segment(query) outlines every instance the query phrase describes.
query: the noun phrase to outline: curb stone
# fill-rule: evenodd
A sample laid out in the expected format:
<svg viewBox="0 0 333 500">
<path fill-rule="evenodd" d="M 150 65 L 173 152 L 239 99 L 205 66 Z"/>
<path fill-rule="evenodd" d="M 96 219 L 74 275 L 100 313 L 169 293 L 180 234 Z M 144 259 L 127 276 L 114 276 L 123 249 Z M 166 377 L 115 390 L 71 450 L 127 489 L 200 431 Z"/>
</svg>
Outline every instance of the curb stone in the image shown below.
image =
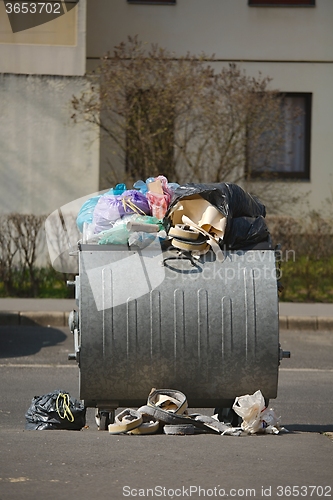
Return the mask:
<svg viewBox="0 0 333 500">
<path fill-rule="evenodd" d="M 280 329 L 284 329 L 282 330 L 288 329 L 288 317 L 286 316 L 280 316 L 279 319 L 279 325 Z"/>
<path fill-rule="evenodd" d="M 333 432 L 325 432 L 324 435 L 325 436 L 329 438 L 333 441 Z"/>
<path fill-rule="evenodd" d="M 318 317 L 318 330 L 332 330 L 333 332 L 333 318 L 331 317 Z"/>
<path fill-rule="evenodd" d="M 61 327 L 68 326 L 69 311 L 46 311 L 42 312 L 32 311 L 0 311 L 0 326 L 17 326 L 21 325 L 28 326 L 57 326 Z M 301 316 L 279 316 L 279 325 L 281 330 L 333 330 L 333 317 Z"/>
<path fill-rule="evenodd" d="M 287 321 L 288 323 L 288 329 L 305 330 L 305 329 L 316 330 L 318 329 L 318 320 L 316 316 L 302 317 L 293 316 L 289 316 Z"/>
<path fill-rule="evenodd" d="M 41 312 L 33 311 L 0 311 L 0 325 L 15 326 L 21 325 L 28 326 L 68 326 L 69 312 L 57 311 L 45 311 Z"/>
</svg>

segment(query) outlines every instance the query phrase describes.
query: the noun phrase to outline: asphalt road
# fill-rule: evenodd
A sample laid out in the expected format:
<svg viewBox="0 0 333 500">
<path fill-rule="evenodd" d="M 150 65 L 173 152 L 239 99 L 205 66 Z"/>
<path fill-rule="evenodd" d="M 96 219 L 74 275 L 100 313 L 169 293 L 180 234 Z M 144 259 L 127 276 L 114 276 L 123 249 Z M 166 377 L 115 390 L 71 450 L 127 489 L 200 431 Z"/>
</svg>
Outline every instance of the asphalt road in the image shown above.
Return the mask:
<svg viewBox="0 0 333 500">
<path fill-rule="evenodd" d="M 147 498 L 266 498 L 292 498 L 296 496 L 307 498 L 333 498 L 333 441 L 326 433 L 333 432 L 333 332 L 281 332 L 280 339 L 283 349 L 292 351 L 292 357 L 281 362 L 278 398 L 269 403 L 282 418 L 282 423 L 290 432 L 277 435 L 246 436 L 236 437 L 211 435 L 179 436 L 119 436 L 97 431 L 92 408 L 87 411 L 87 428 L 79 432 L 61 431 L 24 431 L 26 411 L 33 396 L 45 394 L 55 389 L 64 389 L 78 399 L 79 371 L 74 361 L 67 361 L 67 354 L 73 350 L 71 335 L 66 328 L 20 327 L 0 327 L 0 371 L 1 383 L 0 422 L 0 500 L 15 499 L 81 499 L 117 499 L 138 497 Z M 198 410 L 211 415 L 212 409 Z"/>
</svg>

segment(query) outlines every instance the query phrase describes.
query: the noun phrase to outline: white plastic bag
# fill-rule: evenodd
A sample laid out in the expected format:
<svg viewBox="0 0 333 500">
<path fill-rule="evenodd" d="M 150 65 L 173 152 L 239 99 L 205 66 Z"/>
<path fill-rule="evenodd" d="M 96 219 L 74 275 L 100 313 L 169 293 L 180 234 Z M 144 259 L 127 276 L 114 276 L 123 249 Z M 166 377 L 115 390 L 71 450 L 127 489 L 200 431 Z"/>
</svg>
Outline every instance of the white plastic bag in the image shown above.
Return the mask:
<svg viewBox="0 0 333 500">
<path fill-rule="evenodd" d="M 273 409 L 266 407 L 264 398 L 260 390 L 258 390 L 252 395 L 246 395 L 236 398 L 232 409 L 243 419 L 241 426 L 242 430 L 251 434 L 261 432 L 278 434 L 280 430 L 279 423 L 279 419 L 276 415 Z"/>
</svg>

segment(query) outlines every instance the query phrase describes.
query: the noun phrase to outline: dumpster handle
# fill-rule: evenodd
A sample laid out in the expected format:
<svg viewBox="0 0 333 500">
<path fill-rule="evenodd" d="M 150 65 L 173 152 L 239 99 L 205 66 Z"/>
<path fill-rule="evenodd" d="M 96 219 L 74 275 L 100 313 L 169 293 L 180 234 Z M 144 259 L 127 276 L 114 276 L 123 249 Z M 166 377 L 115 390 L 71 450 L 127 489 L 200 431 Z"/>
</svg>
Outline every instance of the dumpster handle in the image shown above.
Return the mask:
<svg viewBox="0 0 333 500">
<path fill-rule="evenodd" d="M 191 266 L 196 268 L 199 272 L 202 272 L 202 269 L 194 259 L 190 253 L 184 252 L 185 253 L 180 253 L 175 256 L 170 256 L 164 259 L 163 262 L 163 266 L 167 267 L 173 270 L 180 271 L 181 271 L 181 270 L 176 269 L 169 264 L 168 261 L 172 261 L 173 260 L 177 261 L 182 260 L 186 260 L 190 262 Z M 183 270 L 182 270 L 183 273 L 185 271 Z"/>
</svg>

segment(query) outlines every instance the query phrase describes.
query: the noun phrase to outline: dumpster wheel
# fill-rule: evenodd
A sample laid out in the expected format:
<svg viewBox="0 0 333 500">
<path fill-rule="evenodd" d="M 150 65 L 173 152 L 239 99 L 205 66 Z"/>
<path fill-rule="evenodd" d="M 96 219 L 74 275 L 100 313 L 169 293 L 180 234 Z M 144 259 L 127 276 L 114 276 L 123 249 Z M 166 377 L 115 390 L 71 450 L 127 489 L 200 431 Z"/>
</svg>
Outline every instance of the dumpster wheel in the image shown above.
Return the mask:
<svg viewBox="0 0 333 500">
<path fill-rule="evenodd" d="M 218 420 L 227 424 L 231 424 L 232 427 L 237 427 L 241 426 L 242 418 L 237 415 L 233 409 L 228 407 L 229 408 L 215 408 L 214 413 L 218 415 Z"/>
<path fill-rule="evenodd" d="M 115 417 L 115 410 L 102 410 L 97 408 L 95 414 L 95 420 L 99 431 L 104 431 L 108 430 L 108 425 L 114 423 Z"/>
</svg>

